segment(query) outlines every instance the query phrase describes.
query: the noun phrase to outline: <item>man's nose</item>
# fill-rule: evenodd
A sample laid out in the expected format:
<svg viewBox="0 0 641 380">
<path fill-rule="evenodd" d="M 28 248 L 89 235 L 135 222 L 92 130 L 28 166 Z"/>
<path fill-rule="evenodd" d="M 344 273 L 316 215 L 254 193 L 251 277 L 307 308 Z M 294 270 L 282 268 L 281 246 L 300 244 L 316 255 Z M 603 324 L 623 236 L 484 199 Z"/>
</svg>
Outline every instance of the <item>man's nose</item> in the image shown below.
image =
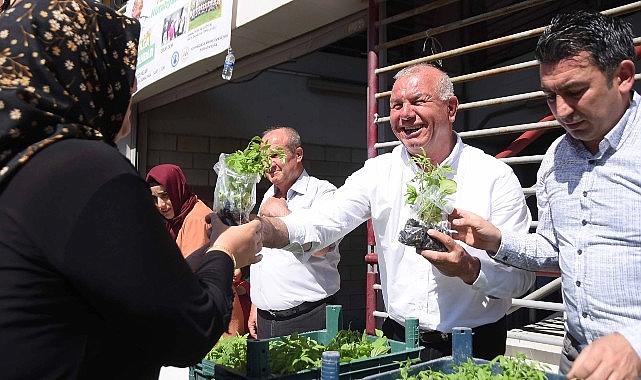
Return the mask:
<svg viewBox="0 0 641 380">
<path fill-rule="evenodd" d="M 557 95 L 556 100 L 554 105 L 556 110 L 557 117 L 561 119 L 565 119 L 569 117 L 573 114 L 574 110 L 574 108 L 561 96 Z"/>
<path fill-rule="evenodd" d="M 409 119 L 415 116 L 415 113 L 413 107 L 408 103 L 404 103 L 401 109 L 401 111 L 400 115 L 402 119 Z"/>
</svg>

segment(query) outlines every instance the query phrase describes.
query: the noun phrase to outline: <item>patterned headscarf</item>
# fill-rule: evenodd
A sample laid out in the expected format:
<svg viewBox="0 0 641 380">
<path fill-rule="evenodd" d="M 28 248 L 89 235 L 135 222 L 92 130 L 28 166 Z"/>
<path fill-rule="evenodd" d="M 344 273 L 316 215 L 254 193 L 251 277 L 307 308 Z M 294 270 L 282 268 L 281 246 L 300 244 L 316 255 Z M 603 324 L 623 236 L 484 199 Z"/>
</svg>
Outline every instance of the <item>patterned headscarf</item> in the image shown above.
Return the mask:
<svg viewBox="0 0 641 380">
<path fill-rule="evenodd" d="M 196 204 L 198 199 L 188 186 L 186 178 L 180 167 L 172 164 L 161 164 L 152 168 L 147 175 L 146 179 L 148 183 L 155 182 L 164 187 L 171 201 L 175 214 L 173 219 L 166 220 L 166 228 L 175 240 L 186 217 Z"/>
<path fill-rule="evenodd" d="M 20 1 L 0 14 L 0 187 L 33 155 L 48 145 L 66 138 L 99 139 L 112 143 L 120 128 L 130 100 L 136 65 L 138 39 L 140 27 L 137 21 L 123 16 L 104 6 L 83 0 L 61 1 L 56 0 Z"/>
</svg>

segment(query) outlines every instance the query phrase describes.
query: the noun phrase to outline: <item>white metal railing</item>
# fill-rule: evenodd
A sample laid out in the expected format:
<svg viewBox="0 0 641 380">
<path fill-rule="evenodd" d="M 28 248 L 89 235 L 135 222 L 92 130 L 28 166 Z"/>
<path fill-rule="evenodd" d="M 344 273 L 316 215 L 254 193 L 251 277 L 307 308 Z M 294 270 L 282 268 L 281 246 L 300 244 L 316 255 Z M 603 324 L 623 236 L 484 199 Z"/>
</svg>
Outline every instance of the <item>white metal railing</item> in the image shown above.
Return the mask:
<svg viewBox="0 0 641 380">
<path fill-rule="evenodd" d="M 536 343 L 546 344 L 554 346 L 562 346 L 564 337 L 560 336 L 549 335 L 537 334 L 533 334 L 523 331 L 517 331 L 511 330 L 507 332 L 507 338 L 512 339 L 523 340 Z"/>
<path fill-rule="evenodd" d="M 507 314 L 510 314 L 515 311 L 522 307 L 526 307 L 537 308 L 545 309 L 544 307 L 539 307 L 536 303 L 527 305 L 518 303 L 524 300 L 534 302 L 540 302 L 539 300 L 560 289 L 561 287 L 561 278 L 559 277 L 553 280 L 549 283 L 543 286 L 531 293 L 527 295 L 521 299 L 513 299 L 512 306 L 508 311 Z M 550 310 L 563 311 L 564 310 L 561 303 L 561 310 L 553 309 L 548 309 L 546 310 Z M 545 303 L 539 306 L 546 306 Z"/>
<path fill-rule="evenodd" d="M 455 21 L 451 23 L 435 27 L 390 41 L 382 43 L 376 47 L 379 50 L 399 46 L 414 41 L 452 31 L 481 22 L 487 21 L 516 12 L 540 5 L 553 0 L 526 0 L 505 7 L 480 14 L 464 19 Z"/>
<path fill-rule="evenodd" d="M 554 280 L 522 298 L 512 298 L 512 307 L 507 312 L 508 315 L 523 307 L 545 310 L 558 311 L 565 311 L 564 304 L 560 303 L 541 301 L 539 300 L 545 297 L 561 288 L 561 277 L 554 279 Z M 386 312 L 378 311 L 374 311 L 373 314 L 376 317 L 385 318 L 389 316 Z M 383 287 L 379 284 L 375 284 L 371 287 L 376 291 L 381 291 Z"/>
<path fill-rule="evenodd" d="M 376 69 L 374 73 L 378 74 L 391 71 L 396 70 L 419 63 L 436 61 L 477 51 L 528 38 L 536 37 L 544 31 L 545 27 L 540 27 L 534 29 L 474 44 L 420 58 Z M 637 1 L 626 5 L 609 9 L 602 12 L 603 14 L 615 16 L 633 12 L 641 9 L 641 1 Z"/>
</svg>

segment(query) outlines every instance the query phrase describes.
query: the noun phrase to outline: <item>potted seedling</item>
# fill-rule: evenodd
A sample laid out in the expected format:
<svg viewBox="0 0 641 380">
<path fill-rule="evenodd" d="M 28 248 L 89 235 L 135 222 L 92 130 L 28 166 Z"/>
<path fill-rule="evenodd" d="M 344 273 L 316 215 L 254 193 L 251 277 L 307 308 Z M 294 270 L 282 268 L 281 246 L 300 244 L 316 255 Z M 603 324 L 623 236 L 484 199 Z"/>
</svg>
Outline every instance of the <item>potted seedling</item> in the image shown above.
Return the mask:
<svg viewBox="0 0 641 380">
<path fill-rule="evenodd" d="M 411 158 L 420 169 L 412 180 L 408 183 L 405 201 L 411 206 L 412 217 L 408 219 L 398 238 L 401 243 L 424 250 L 447 251 L 444 245 L 439 241 L 430 237 L 427 233 L 427 229 L 435 229 L 449 235 L 449 224 L 446 219 L 448 214 L 452 212 L 453 208 L 449 202 L 448 196 L 456 193 L 456 182 L 446 176 L 454 171 L 449 165 L 436 166 L 432 164 L 430 159 L 424 153 Z"/>
<path fill-rule="evenodd" d="M 254 136 L 244 150 L 240 150 L 230 154 L 221 153 L 219 160 L 213 167 L 218 175 L 214 195 L 213 209 L 224 223 L 228 225 L 240 225 L 249 221 L 249 215 L 256 202 L 256 185 L 271 165 L 271 158 L 276 155 L 285 160 L 285 152 L 281 147 L 273 148 L 268 144 L 262 141 L 259 136 Z"/>
</svg>

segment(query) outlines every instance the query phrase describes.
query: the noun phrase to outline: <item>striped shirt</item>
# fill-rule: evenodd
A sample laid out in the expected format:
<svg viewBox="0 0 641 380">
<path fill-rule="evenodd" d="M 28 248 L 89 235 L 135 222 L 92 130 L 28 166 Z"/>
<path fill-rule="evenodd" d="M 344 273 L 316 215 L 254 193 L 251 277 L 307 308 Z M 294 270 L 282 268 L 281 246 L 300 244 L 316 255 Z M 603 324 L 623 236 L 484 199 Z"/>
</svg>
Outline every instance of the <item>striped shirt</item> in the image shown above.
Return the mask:
<svg viewBox="0 0 641 380">
<path fill-rule="evenodd" d="M 546 153 L 538 173 L 537 188 L 537 199 L 539 211 L 539 224 L 535 234 L 524 235 L 502 230 L 501 246 L 495 257 L 499 261 L 530 270 L 561 270 L 564 301 L 567 312 L 567 331 L 576 338 L 582 348 L 597 338 L 616 332 L 622 333 L 641 357 L 641 123 L 640 96 L 635 92 L 630 105 L 621 119 L 600 143 L 598 152 L 593 155 L 578 141 L 566 134 L 555 141 Z"/>
</svg>

